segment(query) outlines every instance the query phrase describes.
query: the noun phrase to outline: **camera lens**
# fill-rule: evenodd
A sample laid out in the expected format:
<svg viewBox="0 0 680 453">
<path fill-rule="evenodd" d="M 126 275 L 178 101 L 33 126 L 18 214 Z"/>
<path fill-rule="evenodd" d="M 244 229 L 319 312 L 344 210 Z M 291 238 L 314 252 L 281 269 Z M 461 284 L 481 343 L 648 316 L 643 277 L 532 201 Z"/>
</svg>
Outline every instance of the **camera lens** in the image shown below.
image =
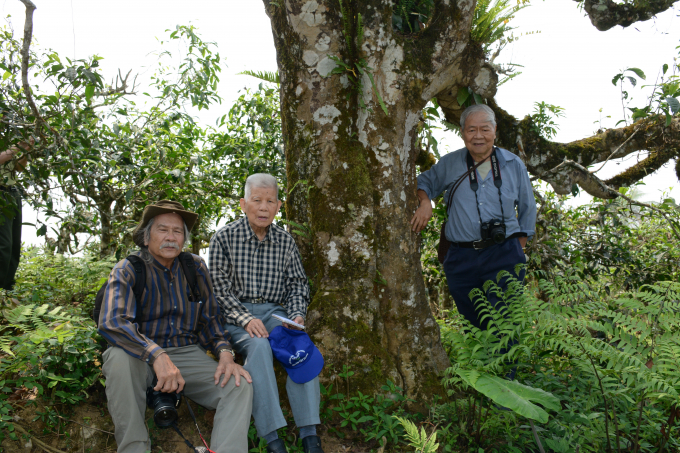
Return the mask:
<svg viewBox="0 0 680 453">
<path fill-rule="evenodd" d="M 178 417 L 178 414 L 174 406 L 170 400 L 171 405 L 166 405 L 161 402 L 155 407 L 153 419 L 156 426 L 163 428 L 164 427 L 168 427 L 175 423 Z"/>
<path fill-rule="evenodd" d="M 505 233 L 504 229 L 500 227 L 497 227 L 492 230 L 492 237 L 494 242 L 498 244 L 503 243 L 505 239 Z"/>
<path fill-rule="evenodd" d="M 177 421 L 178 417 L 177 407 L 179 406 L 181 399 L 181 394 L 169 393 L 164 393 L 159 391 L 155 391 L 154 388 L 157 383 L 155 377 L 151 387 L 147 388 L 147 396 L 146 400 L 148 407 L 154 411 L 153 419 L 155 424 L 160 428 L 167 428 L 171 426 Z"/>
</svg>

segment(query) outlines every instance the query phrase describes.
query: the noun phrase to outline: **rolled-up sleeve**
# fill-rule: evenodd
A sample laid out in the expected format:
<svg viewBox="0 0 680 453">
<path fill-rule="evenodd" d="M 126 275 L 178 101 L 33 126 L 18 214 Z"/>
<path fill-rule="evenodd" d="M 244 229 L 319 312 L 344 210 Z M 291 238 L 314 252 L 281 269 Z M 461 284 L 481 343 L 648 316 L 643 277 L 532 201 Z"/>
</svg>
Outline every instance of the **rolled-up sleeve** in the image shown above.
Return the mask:
<svg viewBox="0 0 680 453">
<path fill-rule="evenodd" d="M 450 164 L 450 159 L 454 157 L 451 153 L 443 157 L 427 171 L 421 173 L 417 178 L 417 188 L 426 192 L 429 199 L 432 200 L 440 195 L 447 187 L 447 168 Z"/>
<path fill-rule="evenodd" d="M 139 325 L 134 322 L 137 315 L 137 302 L 133 291 L 136 275 L 132 263 L 126 259 L 118 263 L 110 273 L 102 303 L 99 322 L 99 333 L 111 344 L 121 348 L 130 355 L 144 361 L 153 362 L 164 350 L 153 341 L 139 332 Z"/>
<path fill-rule="evenodd" d="M 244 327 L 254 318 L 246 308 L 241 303 L 238 297 L 234 294 L 233 285 L 234 272 L 231 262 L 230 252 L 229 248 L 217 234 L 211 238 L 209 250 L 210 260 L 210 273 L 214 289 L 214 296 L 222 311 L 222 313 L 227 323 Z"/>
<path fill-rule="evenodd" d="M 289 261 L 286 270 L 286 291 L 283 305 L 287 312 L 290 319 L 295 319 L 298 315 L 306 319 L 307 308 L 309 304 L 309 287 L 304 269 L 298 249 L 293 243 Z"/>
<path fill-rule="evenodd" d="M 224 326 L 225 321 L 214 294 L 212 281 L 205 262 L 202 259 L 196 273 L 202 278 L 199 281 L 199 288 L 204 296 L 204 308 L 201 314 L 203 321 L 203 327 L 198 334 L 199 343 L 207 350 L 212 350 L 216 355 L 216 351 L 223 347 L 230 347 L 229 341 L 230 335 L 225 331 Z"/>
<path fill-rule="evenodd" d="M 518 220 L 520 231 L 525 233 L 531 238 L 535 233 L 535 226 L 537 214 L 537 210 L 535 198 L 533 192 L 532 185 L 525 165 L 519 159 L 518 158 L 517 161 L 520 166 L 520 170 L 518 200 L 518 204 L 517 208 L 518 214 Z"/>
</svg>

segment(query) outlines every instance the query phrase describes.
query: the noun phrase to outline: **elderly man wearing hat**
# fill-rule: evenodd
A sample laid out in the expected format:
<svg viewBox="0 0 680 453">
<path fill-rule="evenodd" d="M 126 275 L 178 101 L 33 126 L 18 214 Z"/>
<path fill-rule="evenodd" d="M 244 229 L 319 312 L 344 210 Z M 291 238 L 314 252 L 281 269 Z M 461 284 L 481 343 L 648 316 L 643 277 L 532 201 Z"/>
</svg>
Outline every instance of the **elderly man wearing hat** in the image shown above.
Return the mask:
<svg viewBox="0 0 680 453">
<path fill-rule="evenodd" d="M 323 453 L 316 427 L 319 422 L 320 389 L 318 375 L 323 365 L 323 360 L 308 338 L 297 338 L 281 326 L 292 327 L 285 319 L 303 325 L 309 301 L 309 287 L 298 249 L 291 235 L 272 223 L 281 206 L 276 179 L 269 174 L 252 174 L 247 179 L 240 205 L 246 217 L 227 224 L 213 236 L 210 243 L 210 270 L 215 286 L 215 294 L 228 323 L 226 327 L 231 335 L 235 351 L 245 357 L 245 369 L 251 373 L 253 380 L 253 415 L 258 435 L 266 441 L 268 453 L 286 453 L 284 441 L 278 438 L 277 429 L 287 425 L 280 406 L 278 390 L 273 367 L 273 357 L 282 362 L 289 375 L 286 386 L 289 401 L 305 453 Z M 277 339 L 271 345 L 269 339 Z"/>
<path fill-rule="evenodd" d="M 249 372 L 233 362 L 233 353 L 223 326 L 224 321 L 214 296 L 212 282 L 205 263 L 199 256 L 192 255 L 196 272 L 195 279 L 200 296 L 198 302 L 195 288 L 190 288 L 178 257 L 198 216 L 188 211 L 178 202 L 164 200 L 145 207 L 141 221 L 134 232 L 134 240 L 142 249 L 137 254 L 144 263 L 146 280 L 141 300 L 137 300 L 134 291 L 137 272 L 129 259 L 122 260 L 112 269 L 105 291 L 99 319 L 99 332 L 110 345 L 103 355 L 103 366 L 109 410 L 114 422 L 118 453 L 143 453 L 152 449 L 145 422 L 146 392 L 156 376 L 157 384 L 153 390 L 169 393 L 183 392 L 185 396 L 209 409 L 216 409 L 210 448 L 217 453 L 247 453 L 247 436 L 252 408 L 252 387 Z M 211 350 L 220 361 L 215 361 L 206 355 L 205 350 Z"/>
</svg>

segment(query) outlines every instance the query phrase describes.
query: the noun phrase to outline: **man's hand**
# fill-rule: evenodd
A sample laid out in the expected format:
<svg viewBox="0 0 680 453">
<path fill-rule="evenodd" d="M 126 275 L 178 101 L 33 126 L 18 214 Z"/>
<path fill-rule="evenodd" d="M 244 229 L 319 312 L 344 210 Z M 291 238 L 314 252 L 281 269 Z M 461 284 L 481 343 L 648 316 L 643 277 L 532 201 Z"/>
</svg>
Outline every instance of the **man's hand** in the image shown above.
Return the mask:
<svg viewBox="0 0 680 453">
<path fill-rule="evenodd" d="M 293 321 L 299 324 L 304 326 L 305 325 L 304 318 L 301 316 L 297 316 Z M 302 329 L 286 323 L 282 323 L 283 326 L 290 329 L 298 330 L 302 330 Z"/>
<path fill-rule="evenodd" d="M 424 190 L 418 190 L 417 194 L 420 202 L 419 206 L 410 222 L 412 226 L 412 231 L 419 232 L 426 227 L 433 214 L 431 201 Z"/>
<path fill-rule="evenodd" d="M 163 353 L 154 361 L 153 368 L 157 378 L 157 384 L 154 390 L 169 393 L 179 393 L 184 389 L 185 382 L 179 370 L 172 362 L 167 354 L 168 353 Z"/>
<path fill-rule="evenodd" d="M 522 237 L 518 237 L 521 247 L 524 249 L 526 246 L 528 239 L 528 237 L 526 236 Z"/>
<path fill-rule="evenodd" d="M 252 339 L 255 335 L 259 338 L 268 338 L 269 334 L 263 323 L 260 319 L 255 318 L 250 321 L 245 327 L 245 329 L 250 335 Z"/>
<path fill-rule="evenodd" d="M 221 387 L 224 387 L 227 383 L 232 375 L 235 377 L 235 385 L 240 386 L 241 375 L 246 379 L 248 383 L 252 383 L 252 379 L 249 373 L 244 368 L 233 361 L 233 357 L 231 353 L 227 351 L 223 351 L 220 355 L 218 365 L 214 376 L 215 380 L 215 386 L 219 383 L 221 375 L 225 375 L 221 383 Z"/>
</svg>

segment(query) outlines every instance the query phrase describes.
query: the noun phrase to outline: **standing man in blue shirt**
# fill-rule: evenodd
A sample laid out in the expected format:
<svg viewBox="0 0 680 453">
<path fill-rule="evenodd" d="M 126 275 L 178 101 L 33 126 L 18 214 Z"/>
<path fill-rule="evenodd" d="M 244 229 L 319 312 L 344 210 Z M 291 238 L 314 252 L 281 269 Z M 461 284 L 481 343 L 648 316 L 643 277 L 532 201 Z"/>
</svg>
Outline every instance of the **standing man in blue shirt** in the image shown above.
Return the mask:
<svg viewBox="0 0 680 453">
<path fill-rule="evenodd" d="M 419 232 L 425 227 L 432 216 L 431 199 L 435 198 L 445 190 L 451 190 L 454 183 L 463 178 L 447 207 L 449 215 L 445 231 L 446 237 L 451 243 L 443 264 L 450 292 L 460 313 L 477 328 L 486 329 L 486 322 L 481 322 L 479 314 L 468 294 L 475 288 L 483 288 L 484 282 L 496 279 L 499 272 L 505 270 L 523 280 L 525 271 L 515 274 L 515 265 L 526 262 L 523 250 L 529 237 L 534 235 L 537 210 L 530 180 L 526 167 L 517 156 L 506 150 L 494 146 L 497 127 L 493 110 L 485 105 L 474 105 L 466 109 L 461 116 L 461 130 L 465 147 L 444 156 L 432 168 L 418 175 L 418 196 L 420 203 L 411 221 L 413 231 Z M 491 305 L 498 308 L 499 296 L 489 291 L 487 298 Z M 507 278 L 499 284 L 504 290 L 507 285 Z"/>
</svg>

